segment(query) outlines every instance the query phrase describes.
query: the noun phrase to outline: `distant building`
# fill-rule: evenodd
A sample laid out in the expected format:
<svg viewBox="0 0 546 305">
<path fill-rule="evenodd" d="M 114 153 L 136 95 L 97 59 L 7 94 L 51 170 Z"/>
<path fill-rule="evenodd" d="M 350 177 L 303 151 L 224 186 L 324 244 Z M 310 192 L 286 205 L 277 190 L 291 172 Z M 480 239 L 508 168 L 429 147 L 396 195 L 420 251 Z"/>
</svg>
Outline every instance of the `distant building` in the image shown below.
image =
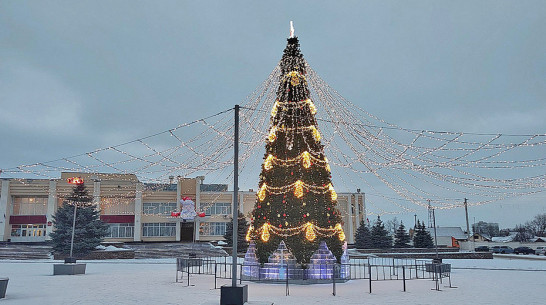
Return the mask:
<svg viewBox="0 0 546 305">
<path fill-rule="evenodd" d="M 471 240 L 475 242 L 481 242 L 492 241 L 492 237 L 486 234 L 483 234 L 475 233 L 471 236 Z"/>
<path fill-rule="evenodd" d="M 462 241 L 467 241 L 467 236 L 460 227 L 436 227 L 436 233 L 438 246 L 447 247 L 454 247 L 454 241 L 456 240 L 457 242 Z M 434 236 L 435 238 L 434 228 L 425 228 L 431 235 L 434 240 Z"/>
<path fill-rule="evenodd" d="M 130 242 L 218 241 L 223 239 L 227 223 L 231 221 L 233 202 L 233 191 L 228 191 L 228 184 L 203 184 L 204 176 L 193 178 L 176 178 L 169 184 L 150 184 L 141 182 L 132 174 L 80 173 L 62 172 L 60 179 L 0 179 L 0 241 L 23 242 L 38 242 L 48 240 L 53 228 L 52 217 L 67 195 L 71 193 L 73 186 L 66 181 L 70 177 L 82 177 L 88 190 L 101 212 L 101 220 L 109 224 L 110 229 L 106 240 L 111 241 Z M 366 219 L 365 200 L 364 193 L 338 193 L 338 206 L 343 216 L 344 230 L 349 243 L 354 243 L 354 234 L 361 221 Z M 195 210 L 199 213 L 204 213 L 206 217 L 196 217 L 194 221 L 183 221 L 178 217 L 171 216 L 171 212 L 180 212 L 182 198 L 188 198 L 195 203 Z M 256 201 L 256 191 L 239 191 L 239 209 L 244 215 L 249 215 Z"/>
<path fill-rule="evenodd" d="M 472 231 L 473 233 L 477 233 L 483 236 L 489 236 L 491 237 L 500 235 L 500 232 L 498 223 L 489 223 L 482 221 L 480 221 L 477 223 L 472 224 Z"/>
</svg>

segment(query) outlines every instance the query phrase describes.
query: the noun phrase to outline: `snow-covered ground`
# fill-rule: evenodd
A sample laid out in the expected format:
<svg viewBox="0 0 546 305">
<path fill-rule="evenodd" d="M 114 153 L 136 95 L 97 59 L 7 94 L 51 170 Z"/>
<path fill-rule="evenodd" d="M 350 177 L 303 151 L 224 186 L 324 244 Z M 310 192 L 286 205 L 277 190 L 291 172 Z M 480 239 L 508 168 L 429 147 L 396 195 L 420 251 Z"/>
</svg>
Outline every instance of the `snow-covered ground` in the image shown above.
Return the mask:
<svg viewBox="0 0 546 305">
<path fill-rule="evenodd" d="M 544 293 L 546 286 L 546 259 L 526 259 L 521 256 L 516 258 L 504 256 L 489 260 L 445 260 L 453 265 L 452 284 L 458 288 L 451 289 L 442 287 L 442 291 L 433 291 L 434 283 L 429 280 L 417 280 L 407 281 L 407 292 L 403 292 L 402 281 L 389 281 L 373 282 L 373 294 L 368 293 L 368 281 L 360 280 L 337 284 L 337 296 L 332 296 L 332 284 L 310 285 L 306 286 L 290 285 L 290 296 L 285 296 L 285 285 L 249 283 L 249 304 L 396 304 L 496 304 L 546 304 Z M 85 275 L 69 276 L 53 276 L 53 260 L 23 261 L 0 261 L 0 277 L 10 277 L 6 299 L 0 299 L 1 305 L 31 304 L 219 304 L 220 290 L 214 288 L 214 276 L 197 275 L 190 277 L 192 286 L 186 286 L 186 282 L 175 283 L 175 259 L 147 259 L 145 260 L 125 260 L 87 261 L 87 271 Z M 222 280 L 218 284 L 230 284 L 231 280 Z"/>
</svg>

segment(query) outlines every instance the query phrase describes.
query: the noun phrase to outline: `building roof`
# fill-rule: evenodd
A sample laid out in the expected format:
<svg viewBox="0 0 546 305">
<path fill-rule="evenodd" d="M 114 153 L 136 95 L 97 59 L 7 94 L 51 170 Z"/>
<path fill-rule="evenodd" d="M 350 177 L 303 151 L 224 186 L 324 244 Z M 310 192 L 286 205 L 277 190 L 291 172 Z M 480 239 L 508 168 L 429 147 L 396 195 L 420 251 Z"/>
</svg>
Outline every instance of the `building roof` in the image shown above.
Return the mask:
<svg viewBox="0 0 546 305">
<path fill-rule="evenodd" d="M 473 236 L 480 236 L 484 239 L 490 241 L 491 241 L 492 238 L 493 237 L 488 234 L 478 233 L 474 233 Z"/>
<path fill-rule="evenodd" d="M 200 191 L 205 192 L 226 192 L 228 189 L 228 185 L 226 184 L 201 184 L 200 187 Z"/>
<path fill-rule="evenodd" d="M 462 240 L 466 240 L 467 236 L 460 227 L 437 227 L 436 230 L 436 235 L 439 237 L 454 237 L 455 239 Z M 426 230 L 432 235 L 430 236 L 434 236 L 434 228 L 426 228 Z"/>
</svg>

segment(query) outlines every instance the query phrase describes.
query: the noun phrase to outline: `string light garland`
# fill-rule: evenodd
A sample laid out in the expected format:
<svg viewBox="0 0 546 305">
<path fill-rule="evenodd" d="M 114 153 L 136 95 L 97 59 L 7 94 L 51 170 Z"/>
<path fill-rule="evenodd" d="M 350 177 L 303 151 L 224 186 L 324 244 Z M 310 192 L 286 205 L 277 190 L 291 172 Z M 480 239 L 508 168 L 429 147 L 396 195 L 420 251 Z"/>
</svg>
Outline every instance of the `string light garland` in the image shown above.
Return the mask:
<svg viewBox="0 0 546 305">
<path fill-rule="evenodd" d="M 462 207 L 462 198 L 471 197 L 470 206 L 481 205 L 501 200 L 544 192 L 546 188 L 546 134 L 525 134 L 477 133 L 407 129 L 383 120 L 348 101 L 321 79 L 315 71 L 305 62 L 301 69 L 287 72 L 277 65 L 263 83 L 242 102 L 240 143 L 241 149 L 240 168 L 250 171 L 262 155 L 263 142 L 271 133 L 275 138 L 282 132 L 287 138 L 287 147 L 296 135 L 311 133 L 311 140 L 304 137 L 306 151 L 310 153 L 311 168 L 323 166 L 329 174 L 333 168 L 337 173 L 333 177 L 336 187 L 347 189 L 362 188 L 376 195 L 367 198 L 368 214 L 411 213 L 417 208 L 427 207 L 429 199 L 435 208 L 450 209 Z M 49 161 L 2 168 L 1 177 L 25 183 L 27 178 L 56 179 L 60 172 L 116 172 L 137 175 L 139 180 L 151 183 L 167 183 L 170 175 L 186 177 L 205 175 L 209 181 L 230 181 L 232 163 L 230 150 L 233 146 L 233 126 L 231 108 L 208 117 L 179 125 L 159 133 L 131 141 Z M 309 97 L 292 100 L 276 97 L 279 84 L 292 85 L 293 78 L 300 90 L 305 82 L 309 87 Z M 303 155 L 287 156 L 268 152 L 272 157 L 270 161 L 271 168 L 278 166 L 290 171 L 289 167 L 303 165 Z M 255 175 L 241 175 L 248 185 L 255 185 Z M 314 114 L 318 111 L 323 117 L 309 121 L 308 114 Z M 280 118 L 280 111 L 290 111 L 290 116 Z M 273 119 L 277 129 L 272 133 L 269 127 Z M 316 147 L 316 141 L 322 141 L 324 151 Z M 320 133 L 317 127 L 316 120 L 320 122 Z M 46 185 L 43 192 L 49 192 Z M 303 185 L 304 191 L 310 189 Z"/>
<path fill-rule="evenodd" d="M 272 194 L 276 195 L 283 194 L 291 190 L 294 190 L 294 194 L 299 193 L 302 195 L 304 190 L 312 192 L 318 194 L 325 194 L 331 192 L 332 201 L 335 201 L 337 198 L 337 194 L 334 189 L 330 182 L 330 184 L 326 186 L 319 186 L 306 183 L 300 180 L 298 180 L 293 183 L 287 185 L 276 187 L 270 186 L 265 183 L 263 183 L 258 192 L 258 197 L 260 201 L 264 200 L 267 194 Z"/>
<path fill-rule="evenodd" d="M 340 241 L 345 241 L 345 234 L 341 224 L 339 223 L 332 227 L 322 227 L 315 225 L 310 222 L 307 222 L 297 226 L 285 228 L 280 228 L 273 226 L 269 223 L 265 222 L 260 229 L 258 229 L 256 233 L 261 236 L 261 240 L 265 242 L 269 241 L 271 234 L 284 238 L 294 236 L 300 234 L 304 234 L 307 240 L 312 241 L 318 236 L 323 237 L 332 237 L 337 235 Z M 247 231 L 247 236 L 249 240 L 254 228 L 249 227 Z"/>
</svg>

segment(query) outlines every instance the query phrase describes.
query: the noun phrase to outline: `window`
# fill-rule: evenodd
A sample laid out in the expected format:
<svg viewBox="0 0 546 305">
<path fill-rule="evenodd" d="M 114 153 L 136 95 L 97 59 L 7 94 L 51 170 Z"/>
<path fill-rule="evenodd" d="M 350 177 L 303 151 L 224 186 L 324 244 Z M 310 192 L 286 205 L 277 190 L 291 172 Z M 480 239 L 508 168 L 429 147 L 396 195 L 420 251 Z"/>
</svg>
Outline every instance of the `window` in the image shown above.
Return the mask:
<svg viewBox="0 0 546 305">
<path fill-rule="evenodd" d="M 143 226 L 143 237 L 158 237 L 175 236 L 176 234 L 176 223 L 144 223 Z"/>
<path fill-rule="evenodd" d="M 107 235 L 104 237 L 109 238 L 133 238 L 134 236 L 134 224 L 130 223 L 110 223 L 109 226 Z"/>
<path fill-rule="evenodd" d="M 212 204 L 202 204 L 202 206 L 206 207 L 205 210 L 205 214 L 210 215 L 229 215 L 232 213 L 231 210 L 231 203 L 214 203 Z"/>
<path fill-rule="evenodd" d="M 172 202 L 170 203 L 143 203 L 143 212 L 144 214 L 165 215 L 170 215 L 171 212 L 179 210 L 176 202 Z"/>
<path fill-rule="evenodd" d="M 12 215 L 45 215 L 47 211 L 47 203 L 48 197 L 36 197 L 18 196 L 14 196 L 13 198 L 12 211 Z"/>
<path fill-rule="evenodd" d="M 206 236 L 222 236 L 225 234 L 226 230 L 226 222 L 203 222 L 205 223 L 201 223 L 201 227 L 200 229 L 201 235 Z"/>
<path fill-rule="evenodd" d="M 11 236 L 14 237 L 38 237 L 45 236 L 45 225 L 27 224 L 29 225 L 12 225 Z"/>
</svg>

